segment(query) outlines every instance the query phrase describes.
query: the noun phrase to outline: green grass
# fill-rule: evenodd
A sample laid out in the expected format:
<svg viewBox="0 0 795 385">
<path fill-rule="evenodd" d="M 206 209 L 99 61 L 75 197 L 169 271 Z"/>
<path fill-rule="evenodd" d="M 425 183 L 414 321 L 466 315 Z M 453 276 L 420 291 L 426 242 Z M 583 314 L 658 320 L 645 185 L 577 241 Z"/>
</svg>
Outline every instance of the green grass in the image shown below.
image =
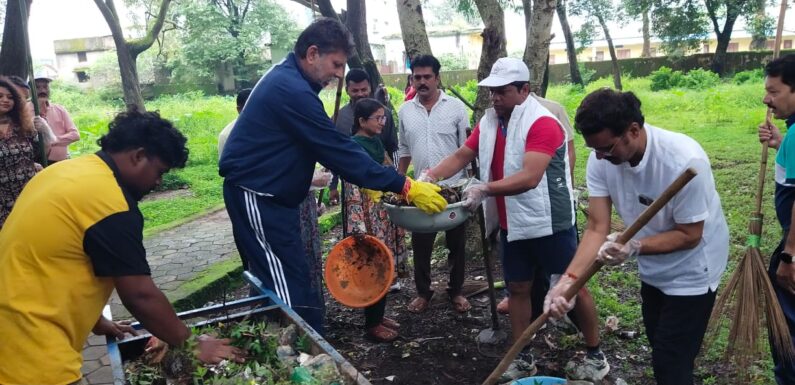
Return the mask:
<svg viewBox="0 0 795 385">
<path fill-rule="evenodd" d="M 765 109 L 761 102 L 764 87 L 758 78 L 739 85 L 729 80 L 705 90 L 676 89 L 654 92 L 650 91 L 650 80 L 643 78 L 625 78 L 623 82 L 625 89 L 636 93 L 643 103 L 642 108 L 649 124 L 690 135 L 702 145 L 710 157 L 717 186 L 730 229 L 732 246 L 729 268 L 724 278 L 728 277 L 744 251 L 748 215 L 753 209 L 759 163 L 760 146 L 756 138 L 756 126 L 764 119 Z M 166 200 L 142 202 L 141 208 L 146 220 L 146 228 L 150 231 L 222 204 L 221 179 L 217 173 L 217 134 L 235 115 L 234 100 L 229 97 L 206 97 L 198 93 L 164 97 L 147 103 L 149 111 L 159 110 L 164 118 L 171 119 L 189 139 L 190 157 L 186 169 L 173 171 L 190 185 L 193 195 Z M 589 285 L 595 295 L 600 316 L 616 315 L 621 319 L 622 327 L 643 331 L 640 312 L 639 281 L 634 269 L 629 271 L 615 269 L 602 271 Z M 84 138 L 71 147 L 73 154 L 90 153 L 97 149 L 96 140 L 107 128 L 107 123 L 122 106 L 119 101 L 108 102 L 91 93 L 86 94 L 55 83 L 52 99 L 67 106 Z M 773 208 L 773 161 L 775 153 L 771 151 L 765 193 L 764 212 L 765 216 L 762 253 L 768 256 L 781 237 Z M 546 97 L 564 104 L 572 119 L 577 106 L 586 94 L 600 87 L 612 86 L 610 79 L 599 79 L 582 90 L 566 85 L 551 86 Z M 703 352 L 701 361 L 704 365 L 722 361 L 722 352 L 727 339 L 724 332 L 714 344 Z M 580 136 L 575 137 L 577 152 L 576 181 L 579 186 L 584 186 L 585 161 L 589 155 Z M 754 372 L 755 384 L 772 383 L 770 359 L 763 359 Z M 707 384 L 725 384 L 727 380 L 699 370 L 700 382 Z M 334 91 L 325 90 L 320 95 L 329 114 L 333 111 Z M 627 343 L 628 350 L 646 340 L 641 338 Z M 398 109 L 402 103 L 402 98 L 393 97 L 394 108 Z M 342 105 L 348 101 L 344 95 Z"/>
</svg>

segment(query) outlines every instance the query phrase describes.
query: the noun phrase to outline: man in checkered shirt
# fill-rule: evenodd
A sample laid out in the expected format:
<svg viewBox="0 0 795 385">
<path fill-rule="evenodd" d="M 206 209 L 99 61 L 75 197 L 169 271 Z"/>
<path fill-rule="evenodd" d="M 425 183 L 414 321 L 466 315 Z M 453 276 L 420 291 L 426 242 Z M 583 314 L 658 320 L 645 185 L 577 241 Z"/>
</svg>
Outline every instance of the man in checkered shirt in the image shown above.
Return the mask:
<svg viewBox="0 0 795 385">
<path fill-rule="evenodd" d="M 439 89 L 440 81 L 439 73 L 441 65 L 435 57 L 428 55 L 420 55 L 413 59 L 411 65 L 411 76 L 412 84 L 417 93 L 415 98 L 405 103 L 399 110 L 399 172 L 405 174 L 410 164 L 413 163 L 416 177 L 455 151 L 466 141 L 469 122 L 466 106 L 459 100 L 449 96 Z M 432 249 L 437 233 L 422 233 L 412 232 L 412 246 L 414 254 L 414 270 L 417 296 L 408 306 L 409 311 L 419 313 L 426 309 L 433 294 L 431 287 L 430 264 Z M 447 291 L 454 309 L 460 312 L 467 312 L 471 307 L 467 300 L 461 293 L 465 272 L 465 223 L 446 232 L 446 245 L 449 251 L 449 260 L 450 274 Z M 465 176 L 463 171 L 444 181 L 443 184 L 452 184 Z"/>
</svg>

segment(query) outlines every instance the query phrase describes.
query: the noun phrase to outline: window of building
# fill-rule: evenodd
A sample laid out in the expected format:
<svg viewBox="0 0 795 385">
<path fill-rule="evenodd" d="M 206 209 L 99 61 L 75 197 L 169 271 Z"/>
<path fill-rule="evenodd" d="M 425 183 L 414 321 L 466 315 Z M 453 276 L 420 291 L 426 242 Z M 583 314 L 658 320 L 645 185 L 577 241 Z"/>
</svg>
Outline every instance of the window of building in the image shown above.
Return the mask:
<svg viewBox="0 0 795 385">
<path fill-rule="evenodd" d="M 767 40 L 765 46 L 767 50 L 773 50 L 775 45 L 775 41 L 773 40 Z"/>
<path fill-rule="evenodd" d="M 78 71 L 77 70 L 76 75 L 78 79 L 78 82 L 83 83 L 87 82 L 90 78 L 86 72 L 84 71 Z"/>
<path fill-rule="evenodd" d="M 727 52 L 738 52 L 739 48 L 739 43 L 729 43 L 727 50 Z"/>
<path fill-rule="evenodd" d="M 786 49 L 792 49 L 793 45 L 793 40 L 784 40 L 783 43 L 783 48 Z"/>
<path fill-rule="evenodd" d="M 631 56 L 631 50 L 629 49 L 618 49 L 617 52 L 617 58 L 620 59 L 629 59 Z"/>
<path fill-rule="evenodd" d="M 710 48 L 709 43 L 704 43 L 702 49 L 702 53 L 710 53 Z"/>
<path fill-rule="evenodd" d="M 83 51 L 84 52 L 78 52 L 77 54 L 78 62 L 87 62 L 87 52 Z"/>
<path fill-rule="evenodd" d="M 596 51 L 595 56 L 595 61 L 603 61 L 604 59 L 604 51 Z"/>
</svg>

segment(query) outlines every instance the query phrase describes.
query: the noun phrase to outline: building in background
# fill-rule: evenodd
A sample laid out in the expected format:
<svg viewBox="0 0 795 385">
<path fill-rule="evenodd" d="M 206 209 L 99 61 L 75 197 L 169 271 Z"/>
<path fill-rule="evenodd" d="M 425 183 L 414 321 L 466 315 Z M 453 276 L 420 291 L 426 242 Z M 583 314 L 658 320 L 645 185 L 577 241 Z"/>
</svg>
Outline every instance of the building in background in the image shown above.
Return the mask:
<svg viewBox="0 0 795 385">
<path fill-rule="evenodd" d="M 96 60 L 106 52 L 116 50 L 112 36 L 108 35 L 106 36 L 89 37 L 59 40 L 54 40 L 55 64 L 59 74 L 58 78 L 62 80 L 81 83 L 87 83 L 89 80 L 88 69 Z"/>
</svg>

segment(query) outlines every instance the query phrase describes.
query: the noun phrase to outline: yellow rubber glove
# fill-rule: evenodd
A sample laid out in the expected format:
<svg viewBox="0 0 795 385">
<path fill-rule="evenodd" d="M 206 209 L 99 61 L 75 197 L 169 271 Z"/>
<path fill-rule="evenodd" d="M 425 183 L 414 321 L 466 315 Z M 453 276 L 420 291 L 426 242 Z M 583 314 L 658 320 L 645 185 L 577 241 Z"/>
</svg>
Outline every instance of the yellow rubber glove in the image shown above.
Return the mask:
<svg viewBox="0 0 795 385">
<path fill-rule="evenodd" d="M 383 195 L 383 191 L 381 191 L 362 188 L 360 190 L 366 195 L 374 202 L 376 203 L 380 202 L 381 199 Z"/>
<path fill-rule="evenodd" d="M 447 202 L 438 192 L 442 189 L 438 186 L 431 183 L 419 181 L 415 181 L 406 176 L 406 183 L 403 194 L 408 202 L 413 204 L 422 211 L 428 214 L 433 214 L 443 211 L 447 206 Z"/>
</svg>

